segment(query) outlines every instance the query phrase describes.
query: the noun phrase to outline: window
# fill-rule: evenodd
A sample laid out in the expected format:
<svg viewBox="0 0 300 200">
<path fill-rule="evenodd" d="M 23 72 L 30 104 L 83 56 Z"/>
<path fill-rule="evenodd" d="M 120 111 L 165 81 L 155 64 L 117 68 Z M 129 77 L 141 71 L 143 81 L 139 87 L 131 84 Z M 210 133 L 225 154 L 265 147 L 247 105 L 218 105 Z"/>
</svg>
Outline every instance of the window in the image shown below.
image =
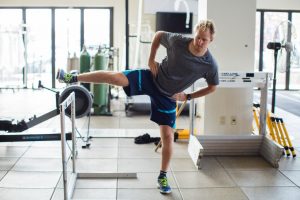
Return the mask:
<svg viewBox="0 0 300 200">
<path fill-rule="evenodd" d="M 295 43 L 296 48 L 294 52 L 293 53 L 292 52 L 293 56 L 291 59 L 290 79 L 290 89 L 300 89 L 300 41 L 300 13 L 293 13 L 292 15 L 292 19 L 293 25 L 294 25 L 297 32 L 298 41 L 296 41 L 296 45 Z"/>
<path fill-rule="evenodd" d="M 260 34 L 261 28 L 260 30 L 261 24 L 260 22 L 261 18 L 261 14 L 260 12 L 256 12 L 256 24 L 255 39 L 256 37 L 255 44 L 255 71 L 259 71 L 259 58 L 260 46 L 260 42 L 259 37 L 260 39 Z"/>
<path fill-rule="evenodd" d="M 84 44 L 87 49 L 88 53 L 93 57 L 97 52 L 100 46 L 103 47 L 109 47 L 111 46 L 110 35 L 110 19 L 111 19 L 109 10 L 105 9 L 100 10 L 94 9 L 84 9 Z"/>
<path fill-rule="evenodd" d="M 52 79 L 51 78 L 52 71 L 51 38 L 51 9 L 26 9 L 26 21 L 28 32 L 28 43 L 27 47 L 28 51 L 28 56 L 27 58 L 28 62 L 27 77 L 27 81 L 28 86 L 37 85 L 39 80 L 41 80 L 45 86 L 51 86 Z"/>
<path fill-rule="evenodd" d="M 27 86 L 25 87 L 37 86 L 39 80 L 42 80 L 43 84 L 48 87 L 55 87 L 55 69 L 60 68 L 67 69 L 67 60 L 75 54 L 79 58 L 81 47 L 85 44 L 94 48 L 100 45 L 104 45 L 108 47 L 112 46 L 112 8 L 74 8 L 70 9 L 56 8 L 17 8 L 13 9 L 7 8 L 0 8 L 0 79 L 2 87 L 15 86 L 13 87 Z M 26 38 L 23 31 L 22 22 L 26 22 Z M 8 38 L 13 38 L 14 43 L 7 44 Z M 90 52 L 93 57 L 94 52 Z"/>
<path fill-rule="evenodd" d="M 255 70 L 264 71 L 274 72 L 274 50 L 267 49 L 267 44 L 270 42 L 274 42 L 274 34 L 276 29 L 281 22 L 290 20 L 295 27 L 299 36 L 300 31 L 300 13 L 291 11 L 279 11 L 261 10 L 257 10 L 256 33 L 255 64 Z M 300 89 L 299 70 L 300 57 L 300 53 L 296 53 L 297 51 L 291 54 L 290 59 L 284 59 L 286 53 L 285 49 L 279 51 L 277 59 L 277 82 L 276 89 Z M 296 45 L 300 47 L 300 38 L 298 37 Z M 282 63 L 286 64 L 283 67 Z M 261 27 L 263 31 L 259 30 Z M 260 22 L 264 22 L 261 25 Z M 260 48 L 257 47 L 260 45 Z"/>
<path fill-rule="evenodd" d="M 55 66 L 66 70 L 68 63 L 67 64 L 68 58 L 79 57 L 80 53 L 80 9 L 56 9 L 55 12 L 55 58 L 56 58 L 55 62 Z"/>
<path fill-rule="evenodd" d="M 95 9 L 85 9 L 84 12 L 84 44 L 88 46 L 92 46 L 97 45 L 95 46 L 103 45 L 110 46 L 110 11 L 107 9 L 101 9 L 103 10 Z"/>
<path fill-rule="evenodd" d="M 25 50 L 24 46 L 22 26 L 22 9 L 0 9 L 0 87 L 23 86 L 23 71 L 25 66 L 24 51 Z"/>
<path fill-rule="evenodd" d="M 267 49 L 267 44 L 270 42 L 274 42 L 274 34 L 276 29 L 281 22 L 284 21 L 288 20 L 288 14 L 284 12 L 265 12 L 264 17 L 264 23 L 265 21 L 264 28 L 264 47 L 263 54 L 264 58 L 263 69 L 266 71 L 274 72 L 274 50 Z M 285 74 L 282 70 L 278 70 L 277 77 L 277 89 L 284 89 L 285 85 Z M 277 65 L 277 69 L 281 69 L 279 65 Z"/>
</svg>

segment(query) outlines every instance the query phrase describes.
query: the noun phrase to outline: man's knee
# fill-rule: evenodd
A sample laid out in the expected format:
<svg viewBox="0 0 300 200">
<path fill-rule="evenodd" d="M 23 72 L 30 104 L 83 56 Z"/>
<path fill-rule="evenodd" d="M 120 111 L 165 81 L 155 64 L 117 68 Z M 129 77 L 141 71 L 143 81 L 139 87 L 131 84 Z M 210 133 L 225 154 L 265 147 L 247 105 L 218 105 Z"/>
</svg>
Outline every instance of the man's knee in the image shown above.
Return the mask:
<svg viewBox="0 0 300 200">
<path fill-rule="evenodd" d="M 161 131 L 161 135 L 163 138 L 163 140 L 170 142 L 172 142 L 174 137 L 173 130 L 174 129 L 167 125 L 161 125 L 160 127 Z"/>
<path fill-rule="evenodd" d="M 128 78 L 122 73 L 120 72 L 118 72 L 114 74 L 113 75 L 111 78 L 112 83 L 110 84 L 112 84 L 124 87 L 128 86 L 129 84 Z"/>
</svg>

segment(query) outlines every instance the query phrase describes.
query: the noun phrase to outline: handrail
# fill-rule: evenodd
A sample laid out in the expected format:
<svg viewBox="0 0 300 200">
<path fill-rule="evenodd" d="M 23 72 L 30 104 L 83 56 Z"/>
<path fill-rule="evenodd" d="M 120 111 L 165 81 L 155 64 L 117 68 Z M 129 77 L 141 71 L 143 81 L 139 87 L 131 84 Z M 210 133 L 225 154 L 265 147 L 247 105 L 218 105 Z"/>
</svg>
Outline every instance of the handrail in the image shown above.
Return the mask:
<svg viewBox="0 0 300 200">
<path fill-rule="evenodd" d="M 70 184 L 68 184 L 67 177 L 67 161 L 68 163 L 66 148 L 67 144 L 65 126 L 65 111 L 70 105 L 71 107 L 71 112 L 72 132 L 72 150 L 71 154 L 72 158 L 72 175 L 76 176 L 75 155 L 76 157 L 76 147 L 75 138 L 76 140 L 75 133 L 75 94 L 73 91 L 60 105 L 60 111 L 61 131 L 61 139 L 62 155 L 63 175 L 64 195 L 64 200 L 68 200 L 72 198 L 73 192 L 74 190 L 76 177 L 71 177 L 71 179 Z"/>
</svg>

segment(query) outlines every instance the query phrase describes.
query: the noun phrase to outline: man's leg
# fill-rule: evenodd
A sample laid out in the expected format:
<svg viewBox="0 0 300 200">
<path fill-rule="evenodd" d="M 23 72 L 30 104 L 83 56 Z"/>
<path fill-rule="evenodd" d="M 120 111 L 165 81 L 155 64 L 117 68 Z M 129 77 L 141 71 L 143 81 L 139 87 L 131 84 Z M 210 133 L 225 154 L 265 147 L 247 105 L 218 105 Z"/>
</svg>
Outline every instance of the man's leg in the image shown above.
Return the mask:
<svg viewBox="0 0 300 200">
<path fill-rule="evenodd" d="M 161 170 L 166 172 L 167 171 L 168 171 L 171 158 L 173 149 L 173 143 L 174 137 L 173 130 L 174 129 L 169 126 L 165 125 L 160 125 L 160 133 L 162 141 L 162 155 Z"/>
<path fill-rule="evenodd" d="M 123 87 L 128 86 L 129 82 L 126 76 L 121 72 L 103 71 L 95 71 L 93 72 L 92 72 L 80 74 L 77 76 L 77 80 L 80 82 L 86 82 L 101 83 L 105 83 L 114 85 L 121 86 Z"/>
<path fill-rule="evenodd" d="M 160 175 L 159 173 L 158 182 L 159 188 L 161 193 L 166 194 L 171 193 L 171 188 L 168 183 L 167 175 L 166 175 L 169 168 L 170 162 L 172 156 L 173 146 L 173 130 L 170 126 L 164 125 L 160 125 L 160 131 L 162 142 L 162 157 Z"/>
<path fill-rule="evenodd" d="M 127 78 L 122 72 L 102 71 L 102 70 L 75 75 L 68 73 L 64 72 L 63 70 L 59 69 L 57 74 L 57 78 L 60 82 L 71 83 L 76 82 L 97 83 L 105 83 L 124 87 L 129 85 L 129 82 Z"/>
</svg>

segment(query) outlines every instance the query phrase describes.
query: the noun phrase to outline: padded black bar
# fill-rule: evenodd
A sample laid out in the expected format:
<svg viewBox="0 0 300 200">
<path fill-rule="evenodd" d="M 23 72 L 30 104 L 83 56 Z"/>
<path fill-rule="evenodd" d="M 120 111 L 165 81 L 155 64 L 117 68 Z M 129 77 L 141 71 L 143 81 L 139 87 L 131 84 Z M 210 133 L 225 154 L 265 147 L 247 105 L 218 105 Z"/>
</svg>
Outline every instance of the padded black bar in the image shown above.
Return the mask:
<svg viewBox="0 0 300 200">
<path fill-rule="evenodd" d="M 55 133 L 57 134 L 37 134 L 15 135 L 6 134 L 4 135 L 0 135 L 0 142 L 17 142 L 34 141 L 54 141 L 61 140 L 61 134 L 59 133 Z M 66 138 L 67 140 L 71 140 L 71 133 L 66 133 Z"/>
<path fill-rule="evenodd" d="M 45 121 L 52 118 L 53 117 L 57 116 L 59 114 L 59 110 L 57 109 L 55 109 L 47 113 L 36 118 L 31 119 L 30 121 L 26 123 L 27 125 L 27 129 L 32 127 Z"/>
</svg>

